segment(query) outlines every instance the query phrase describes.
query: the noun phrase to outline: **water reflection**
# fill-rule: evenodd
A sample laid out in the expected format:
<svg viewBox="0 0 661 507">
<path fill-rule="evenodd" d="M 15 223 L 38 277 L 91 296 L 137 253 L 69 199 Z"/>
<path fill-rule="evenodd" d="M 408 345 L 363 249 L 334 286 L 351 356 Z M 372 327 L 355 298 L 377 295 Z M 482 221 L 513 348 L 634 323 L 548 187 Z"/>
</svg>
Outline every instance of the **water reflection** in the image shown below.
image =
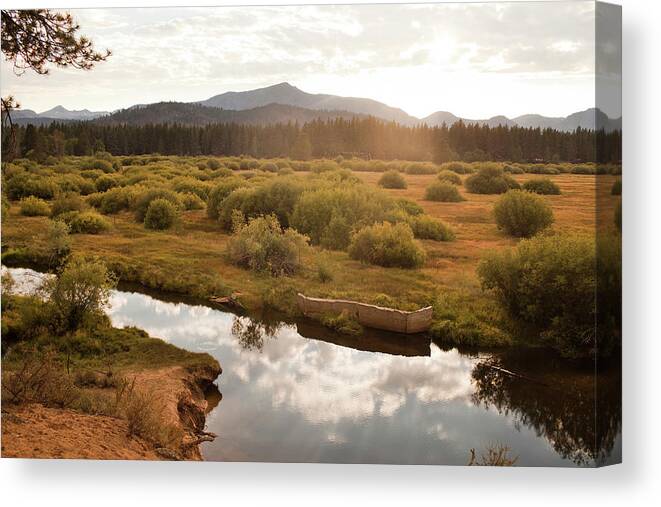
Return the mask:
<svg viewBox="0 0 661 507">
<path fill-rule="evenodd" d="M 495 408 L 501 413 L 513 418 L 517 427 L 529 427 L 548 440 L 557 453 L 579 465 L 606 464 L 619 461 L 621 457 L 621 443 L 619 438 L 621 429 L 621 377 L 616 369 L 612 368 L 594 378 L 594 365 L 575 365 L 571 367 L 560 361 L 548 368 L 549 351 L 527 352 L 526 354 L 508 352 L 478 363 L 472 371 L 476 389 L 472 397 L 474 402 Z M 527 379 L 507 374 L 504 370 L 525 374 Z M 596 406 L 599 410 L 595 418 Z"/>
<path fill-rule="evenodd" d="M 591 458 L 603 461 L 610 450 L 618 451 L 619 421 L 607 415 L 596 432 L 589 421 L 593 375 L 562 362 L 538 361 L 535 368 L 553 385 L 563 380 L 562 389 L 550 389 L 528 383 L 517 383 L 484 366 L 485 359 L 496 360 L 491 354 L 482 357 L 441 349 L 424 338 L 372 333 L 356 339 L 338 336 L 305 322 L 289 323 L 253 320 L 204 306 L 161 301 L 145 294 L 117 290 L 112 296 L 108 313 L 115 326 L 137 326 L 180 347 L 212 353 L 220 362 L 224 371 L 218 381 L 223 400 L 208 415 L 207 428 L 219 436 L 214 442 L 202 445 L 203 456 L 210 460 L 392 463 L 467 464 L 469 449 L 499 443 L 509 446 L 519 458 L 517 465 L 559 466 L 590 464 Z M 527 371 L 525 356 L 501 357 L 501 363 L 515 371 Z M 607 406 L 617 385 L 601 384 L 597 402 Z M 616 414 L 617 406 L 605 407 L 605 414 Z"/>
<path fill-rule="evenodd" d="M 281 322 L 273 322 L 253 320 L 252 318 L 235 316 L 232 326 L 232 335 L 237 338 L 240 346 L 245 350 L 261 351 L 264 345 L 264 341 L 270 339 L 274 338 L 283 325 Z"/>
</svg>

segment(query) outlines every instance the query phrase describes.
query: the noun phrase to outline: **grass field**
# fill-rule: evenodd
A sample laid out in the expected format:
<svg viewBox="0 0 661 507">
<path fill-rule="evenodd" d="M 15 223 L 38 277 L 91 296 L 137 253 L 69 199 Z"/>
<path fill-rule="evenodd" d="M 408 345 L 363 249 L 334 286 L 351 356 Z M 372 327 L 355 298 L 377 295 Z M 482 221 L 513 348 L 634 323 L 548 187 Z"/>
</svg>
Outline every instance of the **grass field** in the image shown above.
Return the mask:
<svg viewBox="0 0 661 507">
<path fill-rule="evenodd" d="M 493 204 L 499 196 L 468 193 L 464 187 L 458 187 L 465 201 L 456 203 L 425 201 L 425 188 L 437 179 L 435 174 L 405 174 L 407 189 L 382 189 L 394 197 L 403 197 L 416 202 L 432 217 L 442 219 L 455 232 L 456 240 L 448 242 L 422 240 L 427 257 L 423 268 L 414 270 L 373 266 L 350 259 L 347 253 L 314 247 L 304 255 L 302 271 L 293 276 L 277 278 L 243 269 L 229 262 L 225 253 L 230 236 L 202 210 L 184 211 L 174 228 L 164 231 L 153 231 L 136 222 L 132 212 L 122 212 L 108 216 L 112 225 L 110 230 L 100 235 L 82 234 L 72 235 L 72 251 L 100 257 L 125 280 L 139 283 L 152 288 L 206 297 L 238 292 L 244 305 L 254 309 L 269 306 L 295 314 L 294 295 L 299 291 L 311 296 L 348 298 L 366 302 L 376 302 L 405 309 L 413 309 L 432 303 L 438 318 L 456 318 L 459 313 L 496 324 L 500 318 L 489 296 L 482 291 L 476 273 L 478 263 L 486 251 L 515 246 L 518 240 L 499 231 L 492 213 Z M 555 231 L 594 234 L 597 221 L 597 192 L 601 214 L 611 217 L 618 198 L 609 194 L 612 184 L 620 176 L 606 175 L 559 174 L 546 176 L 560 186 L 561 195 L 542 196 L 553 209 Z M 12 203 L 2 231 L 3 251 L 11 251 L 15 257 L 34 261 L 45 247 L 48 218 L 21 216 L 18 204 Z M 382 172 L 354 171 L 355 175 L 368 185 L 376 187 Z M 514 174 L 514 179 L 521 183 L 541 176 L 530 174 Z M 318 274 L 320 264 L 333 275 L 331 280 L 322 281 Z M 604 220 L 600 227 L 614 228 L 613 220 Z M 233 171 L 243 175 L 247 171 Z"/>
</svg>

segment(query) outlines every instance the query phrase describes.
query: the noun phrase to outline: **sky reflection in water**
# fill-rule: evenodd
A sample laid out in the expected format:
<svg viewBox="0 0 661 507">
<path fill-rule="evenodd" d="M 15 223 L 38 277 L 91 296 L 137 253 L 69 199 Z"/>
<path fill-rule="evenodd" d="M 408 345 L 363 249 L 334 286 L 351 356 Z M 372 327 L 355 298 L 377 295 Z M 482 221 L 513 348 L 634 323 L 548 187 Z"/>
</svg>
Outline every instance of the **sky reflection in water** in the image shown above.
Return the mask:
<svg viewBox="0 0 661 507">
<path fill-rule="evenodd" d="M 621 455 L 620 414 L 619 378 L 607 377 L 600 384 L 602 415 L 597 435 L 594 431 L 594 400 L 587 376 L 564 363 L 552 364 L 544 354 L 536 360 L 523 351 L 512 352 L 505 366 L 520 371 L 528 366 L 558 388 L 553 389 L 500 377 L 480 359 L 451 350 L 445 352 L 432 343 L 429 355 L 411 357 L 363 351 L 301 336 L 294 325 L 269 326 L 208 307 L 166 302 L 138 293 L 114 290 L 108 312 L 114 326 L 135 326 L 187 350 L 210 352 L 221 364 L 224 371 L 216 382 L 223 396 L 219 405 L 207 416 L 207 427 L 219 437 L 201 448 L 206 460 L 428 464 L 467 464 L 470 449 L 484 450 L 490 444 L 506 444 L 518 458 L 517 465 L 542 466 L 572 466 L 590 464 L 596 454 L 600 462 L 617 461 Z M 14 267 L 11 271 L 19 293 L 34 290 L 43 275 Z M 594 441 L 599 442 L 597 454 L 591 449 Z M 588 389 L 575 389 L 583 383 Z"/>
<path fill-rule="evenodd" d="M 203 447 L 204 458 L 214 460 L 466 464 L 470 447 L 481 449 L 491 443 L 500 442 L 510 446 L 520 456 L 518 464 L 551 465 L 572 465 L 555 453 L 550 445 L 528 428 L 517 428 L 512 418 L 474 404 L 471 398 L 474 388 L 470 373 L 478 360 L 453 351 L 442 351 L 432 343 L 430 357 L 406 357 L 356 350 L 302 337 L 293 325 L 281 326 L 272 337 L 265 337 L 262 350 L 245 348 L 233 333 L 234 315 L 202 306 L 166 303 L 141 294 L 121 292 L 113 296 L 109 313 L 115 326 L 133 325 L 184 348 L 209 352 L 220 361 L 224 371 L 217 383 L 224 399 L 208 417 L 208 428 L 219 435 L 216 441 Z"/>
</svg>

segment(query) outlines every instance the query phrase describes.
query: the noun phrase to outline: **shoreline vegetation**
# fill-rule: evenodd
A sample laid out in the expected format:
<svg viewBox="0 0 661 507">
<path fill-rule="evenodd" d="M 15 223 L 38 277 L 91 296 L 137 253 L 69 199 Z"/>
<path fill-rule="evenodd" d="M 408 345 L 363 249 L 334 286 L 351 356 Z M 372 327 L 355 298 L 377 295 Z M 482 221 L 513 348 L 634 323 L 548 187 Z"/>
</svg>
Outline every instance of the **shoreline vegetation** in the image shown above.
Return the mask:
<svg viewBox="0 0 661 507">
<path fill-rule="evenodd" d="M 113 280 L 99 261 L 86 261 L 74 256 L 65 264 L 55 277 L 47 279 L 33 295 L 18 295 L 12 291 L 14 283 L 9 272 L 2 274 L 2 344 L 3 358 L 2 391 L 3 457 L 121 459 L 202 460 L 198 444 L 213 440 L 215 435 L 205 432 L 205 415 L 212 408 L 205 394 L 217 389 L 213 383 L 222 371 L 217 360 L 208 354 L 191 352 L 178 348 L 133 327 L 114 328 L 103 312 Z"/>
<path fill-rule="evenodd" d="M 618 165 L 480 162 L 454 162 L 444 163 L 343 159 L 299 161 L 284 159 L 261 160 L 244 157 L 115 156 L 101 152 L 89 157 L 51 157 L 41 164 L 26 158 L 3 164 L 3 263 L 51 270 L 59 264 L 58 241 L 65 241 L 73 253 L 103 258 L 109 270 L 121 281 L 136 283 L 152 289 L 205 299 L 226 298 L 253 312 L 271 308 L 292 318 L 300 316 L 296 301 L 297 292 L 313 297 L 346 299 L 408 311 L 432 305 L 434 314 L 430 335 L 443 344 L 467 346 L 553 345 L 568 356 L 590 355 L 590 347 L 558 345 L 547 329 L 555 316 L 551 310 L 542 319 L 530 318 L 499 302 L 498 293 L 516 294 L 516 288 L 503 286 L 515 274 L 516 266 L 500 262 L 498 269 L 510 269 L 509 273 L 477 268 L 498 252 L 516 254 L 521 237 L 532 243 L 546 236 L 566 235 L 568 242 L 605 236 L 619 243 L 616 220 L 597 220 L 596 192 L 600 214 L 615 216 L 620 197 L 610 192 L 620 179 Z M 460 201 L 430 199 L 427 191 L 441 181 L 460 195 Z M 590 277 L 581 296 L 588 297 L 597 282 L 586 269 L 594 259 L 594 248 L 575 275 Z M 393 173 L 405 180 L 404 188 L 382 189 L 383 176 Z M 319 319 L 337 328 L 357 331 L 355 323 L 338 324 L 341 315 Z M 577 300 L 578 310 L 589 314 L 594 301 Z M 552 266 L 541 266 L 536 275 L 553 277 Z M 569 287 L 553 287 L 558 298 Z M 568 259 L 553 260 L 560 267 Z M 583 318 L 581 334 L 587 331 Z"/>
</svg>

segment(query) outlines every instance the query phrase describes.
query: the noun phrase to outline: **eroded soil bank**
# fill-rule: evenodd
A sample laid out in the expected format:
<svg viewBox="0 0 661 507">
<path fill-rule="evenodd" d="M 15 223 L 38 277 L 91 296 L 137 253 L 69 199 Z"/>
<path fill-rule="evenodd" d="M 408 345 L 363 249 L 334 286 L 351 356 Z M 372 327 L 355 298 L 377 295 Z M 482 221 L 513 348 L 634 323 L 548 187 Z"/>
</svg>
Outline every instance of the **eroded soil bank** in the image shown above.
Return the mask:
<svg viewBox="0 0 661 507">
<path fill-rule="evenodd" d="M 2 408 L 2 457 L 84 459 L 158 460 L 202 460 L 198 445 L 214 436 L 204 432 L 205 418 L 208 408 L 204 393 L 222 371 L 217 361 L 211 360 L 208 364 L 188 367 L 177 366 L 126 373 L 127 378 L 135 379 L 135 388 L 159 398 L 163 409 L 160 413 L 164 424 L 172 425 L 182 430 L 179 444 L 173 448 L 160 448 L 148 440 L 131 434 L 128 421 L 122 418 L 102 415 L 92 415 L 69 409 L 50 408 L 36 403 L 14 405 L 7 402 Z"/>
</svg>

